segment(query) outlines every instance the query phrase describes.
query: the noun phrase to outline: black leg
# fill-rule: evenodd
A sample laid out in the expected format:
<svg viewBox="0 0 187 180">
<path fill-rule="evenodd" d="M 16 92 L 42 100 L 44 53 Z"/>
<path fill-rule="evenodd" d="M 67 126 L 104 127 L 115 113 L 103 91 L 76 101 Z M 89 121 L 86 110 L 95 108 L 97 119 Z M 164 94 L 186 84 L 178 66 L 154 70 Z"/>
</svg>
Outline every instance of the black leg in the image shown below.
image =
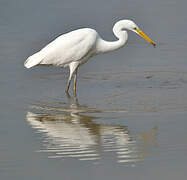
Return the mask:
<svg viewBox="0 0 187 180">
<path fill-rule="evenodd" d="M 67 83 L 66 90 L 65 90 L 67 95 L 68 94 L 69 94 L 68 90 L 69 91 L 70 84 L 72 79 L 72 75 L 70 75 Z"/>
<path fill-rule="evenodd" d="M 75 89 L 74 92 L 76 92 L 76 84 L 77 74 L 77 70 L 79 63 L 77 62 L 71 62 L 73 63 L 69 64 L 69 70 L 70 68 L 69 75 L 69 76 L 66 89 L 65 92 L 66 90 L 66 94 L 70 94 L 68 93 L 70 86 L 71 82 L 74 72 L 75 74 L 75 78 L 74 85 Z"/>
<path fill-rule="evenodd" d="M 77 96 L 77 92 L 76 94 L 77 88 L 77 70 L 76 68 L 74 75 L 74 82 L 73 91 L 75 98 Z"/>
</svg>

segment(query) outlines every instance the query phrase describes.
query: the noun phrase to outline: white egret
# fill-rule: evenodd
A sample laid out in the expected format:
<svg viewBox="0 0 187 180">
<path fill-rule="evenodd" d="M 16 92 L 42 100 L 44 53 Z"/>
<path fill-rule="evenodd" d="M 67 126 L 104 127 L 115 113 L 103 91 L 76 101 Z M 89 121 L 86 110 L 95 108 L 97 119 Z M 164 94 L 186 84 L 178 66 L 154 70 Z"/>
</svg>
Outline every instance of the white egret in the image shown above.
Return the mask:
<svg viewBox="0 0 187 180">
<path fill-rule="evenodd" d="M 119 40 L 111 42 L 103 40 L 99 35 L 94 29 L 86 28 L 79 29 L 62 35 L 57 38 L 42 49 L 38 52 L 34 54 L 27 59 L 24 64 L 26 68 L 30 68 L 37 65 L 52 65 L 60 67 L 69 67 L 70 71 L 69 78 L 67 84 L 66 91 L 67 95 L 69 90 L 70 84 L 74 74 L 74 83 L 73 90 L 75 97 L 76 95 L 77 73 L 79 66 L 87 62 L 89 58 L 99 54 L 109 52 L 120 48 L 124 46 L 128 39 L 128 35 L 126 30 L 130 30 L 138 34 L 155 47 L 156 43 L 151 40 L 148 36 L 144 34 L 134 22 L 130 20 L 120 20 L 114 25 L 113 30 L 114 34 Z"/>
</svg>

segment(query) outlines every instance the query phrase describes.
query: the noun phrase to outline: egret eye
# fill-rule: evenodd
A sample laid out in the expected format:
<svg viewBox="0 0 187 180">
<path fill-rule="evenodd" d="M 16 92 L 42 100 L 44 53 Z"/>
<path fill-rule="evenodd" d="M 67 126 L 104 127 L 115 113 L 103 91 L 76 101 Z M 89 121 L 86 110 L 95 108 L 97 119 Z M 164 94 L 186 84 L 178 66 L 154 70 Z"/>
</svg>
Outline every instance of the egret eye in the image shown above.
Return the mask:
<svg viewBox="0 0 187 180">
<path fill-rule="evenodd" d="M 132 29 L 137 30 L 137 28 L 135 27 Z"/>
</svg>

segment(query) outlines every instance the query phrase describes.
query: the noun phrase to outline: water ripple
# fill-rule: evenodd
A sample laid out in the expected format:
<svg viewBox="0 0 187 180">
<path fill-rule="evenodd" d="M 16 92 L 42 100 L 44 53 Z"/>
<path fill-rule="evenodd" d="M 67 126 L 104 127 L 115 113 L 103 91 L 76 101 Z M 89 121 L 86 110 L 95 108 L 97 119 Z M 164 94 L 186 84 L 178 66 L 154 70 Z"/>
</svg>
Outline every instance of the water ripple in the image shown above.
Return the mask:
<svg viewBox="0 0 187 180">
<path fill-rule="evenodd" d="M 26 119 L 30 124 L 37 132 L 42 133 L 42 140 L 43 148 L 37 151 L 39 152 L 48 154 L 48 158 L 56 158 L 65 159 L 72 158 L 83 161 L 89 161 L 100 162 L 104 158 L 110 157 L 117 163 L 134 163 L 145 159 L 147 151 L 141 151 L 139 139 L 131 136 L 129 131 L 126 126 L 117 125 L 94 122 L 95 119 L 98 119 L 102 117 L 90 116 L 86 114 L 89 113 L 96 112 L 86 109 L 79 111 L 75 108 L 66 108 L 67 111 L 63 111 L 58 113 L 55 113 L 60 111 L 51 111 L 55 108 L 46 108 L 43 106 L 36 109 L 44 110 L 45 108 L 45 112 L 39 113 L 27 112 Z M 154 137 L 156 133 L 152 128 L 150 134 Z M 144 137 L 142 134 L 141 139 L 143 143 Z M 50 113 L 46 111 L 50 109 Z M 100 111 L 95 111 L 98 113 Z"/>
</svg>

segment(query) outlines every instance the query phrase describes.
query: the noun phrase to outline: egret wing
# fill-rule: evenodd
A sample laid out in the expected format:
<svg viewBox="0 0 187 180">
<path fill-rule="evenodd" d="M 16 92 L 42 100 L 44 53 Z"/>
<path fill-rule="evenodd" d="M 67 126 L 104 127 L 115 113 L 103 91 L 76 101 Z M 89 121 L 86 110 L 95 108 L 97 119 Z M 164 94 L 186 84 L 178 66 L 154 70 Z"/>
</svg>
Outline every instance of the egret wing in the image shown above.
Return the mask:
<svg viewBox="0 0 187 180">
<path fill-rule="evenodd" d="M 85 57 L 93 48 L 94 47 L 97 35 L 95 31 L 91 29 L 82 29 L 74 31 L 63 35 L 59 37 L 53 41 L 45 47 L 38 53 L 40 53 L 42 57 L 42 62 L 41 60 L 40 64 L 45 64 L 59 66 L 63 67 L 68 65 L 70 63 L 76 61 L 78 61 Z"/>
</svg>

